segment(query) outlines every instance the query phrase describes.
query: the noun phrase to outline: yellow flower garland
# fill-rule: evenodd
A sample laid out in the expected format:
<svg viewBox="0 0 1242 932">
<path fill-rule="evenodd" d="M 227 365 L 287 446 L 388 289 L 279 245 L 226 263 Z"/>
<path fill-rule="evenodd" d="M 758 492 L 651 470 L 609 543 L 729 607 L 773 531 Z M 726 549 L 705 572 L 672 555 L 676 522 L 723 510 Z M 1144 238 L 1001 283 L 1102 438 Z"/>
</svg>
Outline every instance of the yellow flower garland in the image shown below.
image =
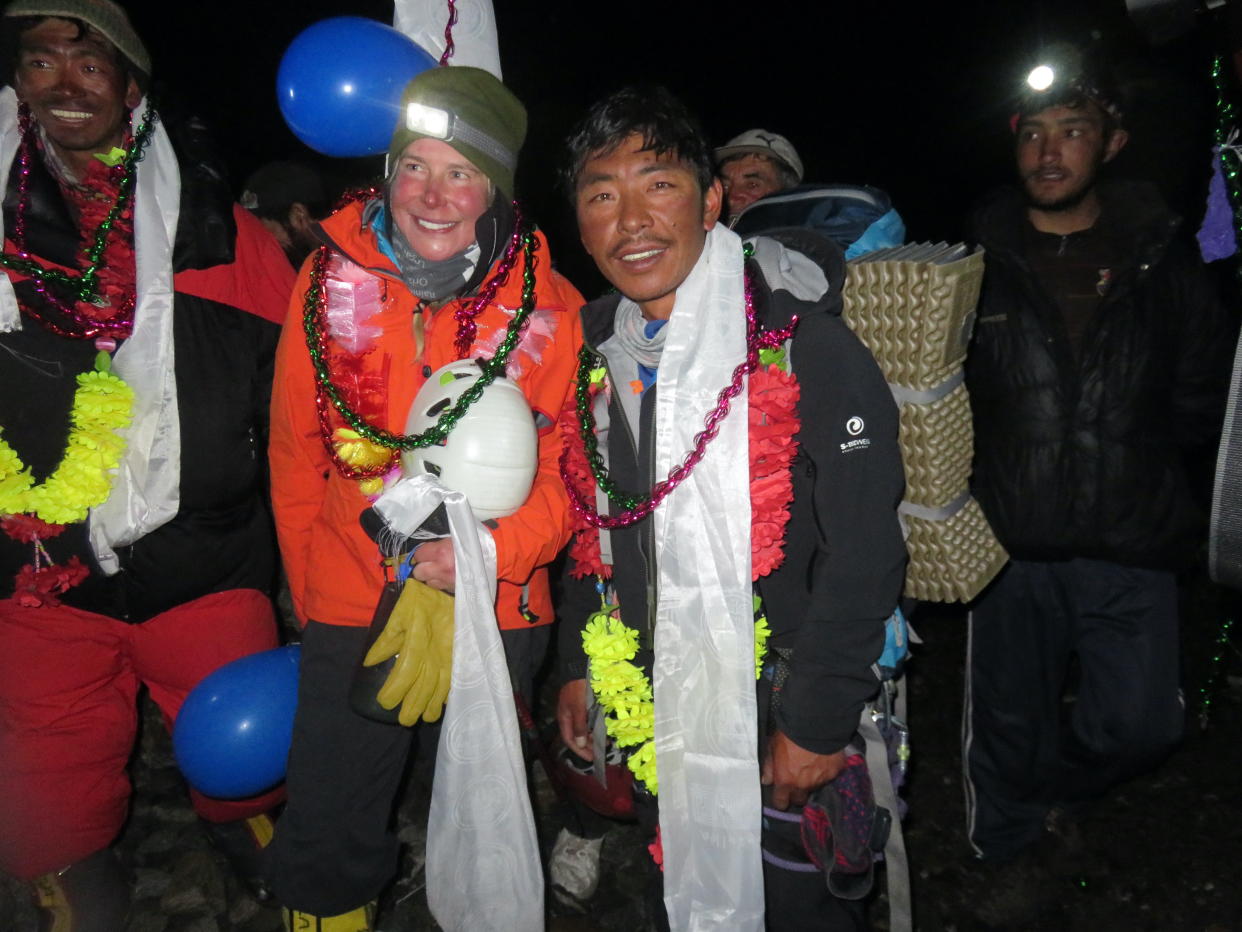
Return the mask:
<svg viewBox="0 0 1242 932">
<path fill-rule="evenodd" d="M 637 779 L 654 795 L 659 792 L 654 741 L 654 704 L 651 682 L 642 669 L 631 662 L 638 652 L 638 633 L 613 616 L 617 606 L 606 604 L 589 618 L 582 635 L 584 649 L 589 661 L 589 672 L 591 687 L 604 714 L 607 733 L 621 748 L 637 747 L 627 758 L 627 765 Z M 754 621 L 756 678 L 760 676 L 771 630 L 764 615 Z M 760 601 L 757 595 L 754 599 L 755 612 L 759 611 Z"/>
<path fill-rule="evenodd" d="M 397 458 L 392 451 L 369 440 L 350 428 L 340 427 L 335 430 L 333 436 L 333 446 L 339 458 L 351 467 L 366 469 L 377 467 L 389 462 L 395 462 Z M 359 488 L 368 497 L 376 495 L 383 491 L 384 481 L 383 476 L 359 480 Z"/>
<path fill-rule="evenodd" d="M 0 515 L 33 514 L 48 524 L 70 524 L 84 520 L 90 509 L 103 503 L 110 495 L 114 469 L 118 466 L 126 444 L 120 432 L 130 424 L 133 404 L 133 390 L 110 370 L 110 358 L 102 352 L 97 359 L 95 370 L 79 374 L 71 412 L 71 427 L 64 457 L 54 472 L 43 482 L 36 485 L 30 470 L 0 435 Z"/>
</svg>

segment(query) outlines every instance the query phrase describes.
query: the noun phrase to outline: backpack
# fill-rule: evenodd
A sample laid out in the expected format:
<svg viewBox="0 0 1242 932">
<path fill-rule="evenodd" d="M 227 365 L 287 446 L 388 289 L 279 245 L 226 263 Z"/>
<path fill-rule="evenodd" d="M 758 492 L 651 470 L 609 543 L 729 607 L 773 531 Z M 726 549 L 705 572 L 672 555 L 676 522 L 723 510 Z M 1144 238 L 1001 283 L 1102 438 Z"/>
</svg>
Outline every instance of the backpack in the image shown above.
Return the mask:
<svg viewBox="0 0 1242 932">
<path fill-rule="evenodd" d="M 775 228 L 805 227 L 819 231 L 833 240 L 844 250 L 847 260 L 877 249 L 903 244 L 905 236 L 904 223 L 884 191 L 869 185 L 803 185 L 760 199 L 743 210 L 731 226 L 744 240 Z"/>
</svg>

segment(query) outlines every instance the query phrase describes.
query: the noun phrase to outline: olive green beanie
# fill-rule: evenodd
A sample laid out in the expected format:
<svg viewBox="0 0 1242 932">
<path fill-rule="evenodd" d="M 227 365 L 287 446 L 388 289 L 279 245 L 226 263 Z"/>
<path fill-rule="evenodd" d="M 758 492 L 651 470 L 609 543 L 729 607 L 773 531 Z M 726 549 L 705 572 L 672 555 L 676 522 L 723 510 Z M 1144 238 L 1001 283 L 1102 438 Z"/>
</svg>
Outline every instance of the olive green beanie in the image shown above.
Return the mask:
<svg viewBox="0 0 1242 932">
<path fill-rule="evenodd" d="M 441 139 L 473 163 L 509 198 L 514 197 L 514 176 L 518 155 L 525 137 L 527 121 L 524 105 L 494 76 L 485 70 L 464 66 L 434 67 L 419 74 L 406 86 L 402 97 L 399 121 L 393 135 L 388 154 L 389 172 L 393 171 L 401 154 L 410 143 L 421 138 Z"/>
<path fill-rule="evenodd" d="M 147 49 L 135 31 L 124 9 L 110 0 L 15 0 L 4 9 L 3 17 L 54 17 L 80 20 L 92 27 L 110 41 L 144 80 L 151 75 L 151 61 Z"/>
</svg>

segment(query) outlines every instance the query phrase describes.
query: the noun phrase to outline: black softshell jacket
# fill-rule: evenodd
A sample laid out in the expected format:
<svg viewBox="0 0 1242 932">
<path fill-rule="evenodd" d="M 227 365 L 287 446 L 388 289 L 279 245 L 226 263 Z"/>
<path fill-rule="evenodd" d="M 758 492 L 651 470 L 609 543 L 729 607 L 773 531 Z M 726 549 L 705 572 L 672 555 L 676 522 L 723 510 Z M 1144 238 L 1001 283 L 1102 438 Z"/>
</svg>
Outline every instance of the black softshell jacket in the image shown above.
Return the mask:
<svg viewBox="0 0 1242 932">
<path fill-rule="evenodd" d="M 896 605 L 903 581 L 906 553 L 895 510 L 905 486 L 897 441 L 898 419 L 892 396 L 870 353 L 849 330 L 840 316 L 844 261 L 839 247 L 811 231 L 791 230 L 772 235 L 820 264 L 831 285 L 817 301 L 802 301 L 781 287 L 772 288 L 753 261 L 746 263 L 755 288 L 755 309 L 763 325 L 780 328 L 796 313 L 800 320 L 789 354 L 800 385 L 798 453 L 792 465 L 794 492 L 783 565 L 757 583 L 772 631 L 771 646 L 792 649 L 791 674 L 783 689 L 776 725 L 799 745 L 817 753 L 835 753 L 851 740 L 864 702 L 876 692 L 877 680 L 871 669 L 883 646 L 883 624 Z M 623 620 L 640 631 L 644 648 L 638 659 L 650 671 L 654 587 L 652 523 L 648 520 L 612 533 L 615 584 Z M 614 393 L 608 444 L 610 474 L 623 490 L 649 490 L 657 477 L 652 476 L 655 387 L 644 393 L 637 450 Z M 580 636 L 589 614 L 600 606 L 593 579 L 577 580 L 567 577 L 559 610 L 561 673 L 566 680 L 584 676 L 587 667 Z M 595 348 L 611 335 L 620 296 L 610 295 L 583 308 L 584 338 Z M 633 373 L 609 373 L 612 384 L 628 385 Z M 861 435 L 851 434 L 846 425 L 854 417 L 866 424 Z M 686 417 L 702 418 L 704 412 L 687 412 Z M 861 436 L 871 444 L 852 444 Z"/>
</svg>

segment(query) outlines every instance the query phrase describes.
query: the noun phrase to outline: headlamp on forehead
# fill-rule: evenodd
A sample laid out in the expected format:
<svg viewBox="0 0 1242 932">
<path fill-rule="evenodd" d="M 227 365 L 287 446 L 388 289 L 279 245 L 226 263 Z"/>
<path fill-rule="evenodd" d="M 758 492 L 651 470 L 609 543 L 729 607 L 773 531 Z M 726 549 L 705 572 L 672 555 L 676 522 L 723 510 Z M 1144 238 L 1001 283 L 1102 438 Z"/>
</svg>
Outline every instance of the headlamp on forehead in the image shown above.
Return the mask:
<svg viewBox="0 0 1242 932">
<path fill-rule="evenodd" d="M 440 139 L 448 139 L 450 135 L 450 130 L 452 118 L 448 112 L 441 109 L 429 107 L 413 101 L 407 106 L 406 121 L 407 129 L 428 136 Z"/>
<path fill-rule="evenodd" d="M 459 140 L 492 158 L 512 172 L 516 167 L 517 153 L 511 151 L 487 133 L 471 125 L 456 115 L 442 109 L 411 101 L 406 108 L 406 127 L 409 131 L 448 142 Z"/>
<path fill-rule="evenodd" d="M 1091 63 L 1081 49 L 1064 44 L 1058 44 L 1045 52 L 1026 76 L 1019 94 L 1019 111 L 1029 113 L 1058 103 L 1085 98 L 1091 100 L 1114 119 L 1120 120 L 1122 116 L 1117 93 L 1096 64 Z"/>
<path fill-rule="evenodd" d="M 1051 87 L 1056 78 L 1056 72 L 1050 65 L 1040 64 L 1031 70 L 1027 77 L 1026 82 L 1031 89 L 1038 92 L 1046 91 Z"/>
</svg>

